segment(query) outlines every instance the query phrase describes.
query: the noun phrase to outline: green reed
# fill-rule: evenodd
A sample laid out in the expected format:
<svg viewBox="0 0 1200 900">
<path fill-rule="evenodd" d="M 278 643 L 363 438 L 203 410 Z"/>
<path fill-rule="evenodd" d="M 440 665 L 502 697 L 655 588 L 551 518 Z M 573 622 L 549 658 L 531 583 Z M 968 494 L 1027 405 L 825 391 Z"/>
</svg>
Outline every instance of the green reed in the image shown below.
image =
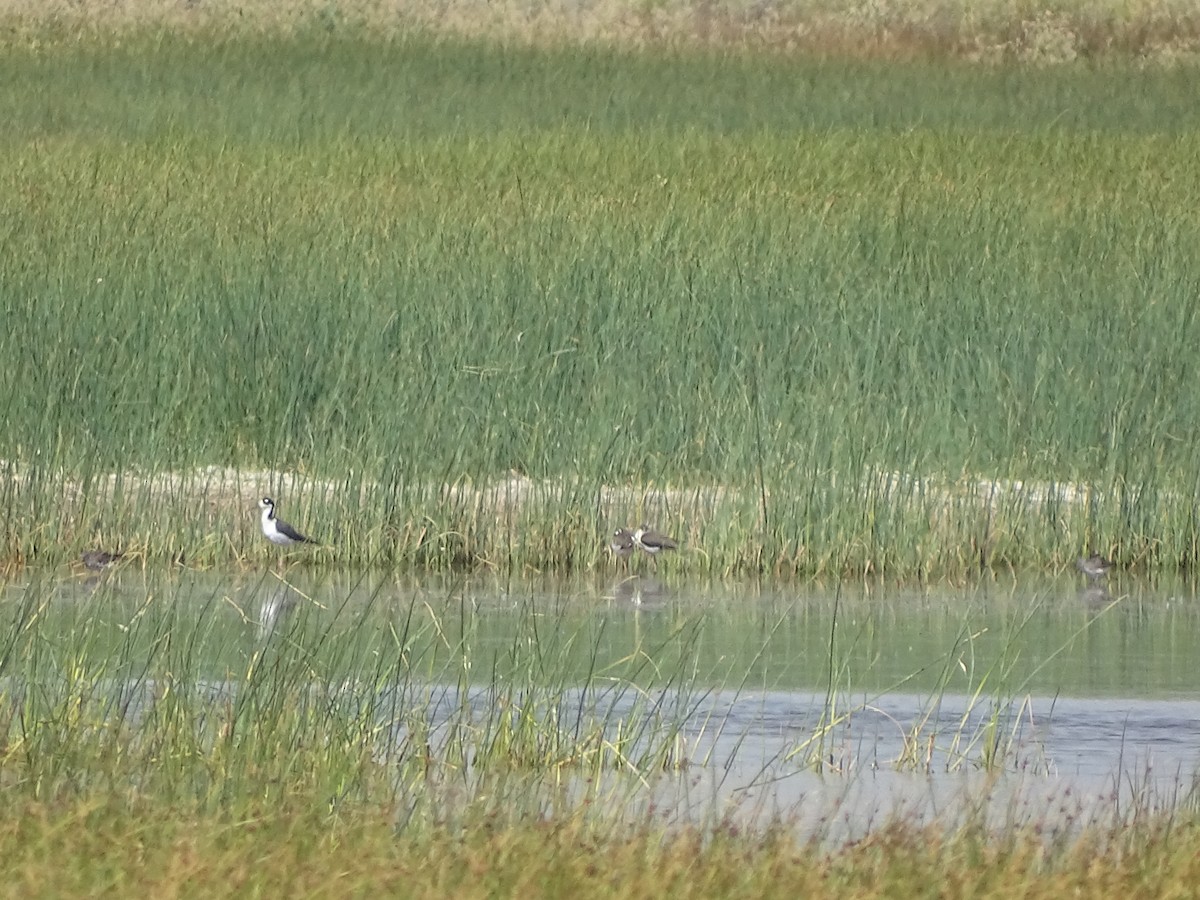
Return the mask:
<svg viewBox="0 0 1200 900">
<path fill-rule="evenodd" d="M 10 801 L 0 831 L 12 854 L 33 855 L 54 826 L 108 828 L 134 819 L 143 823 L 147 849 L 182 815 L 197 836 L 216 828 L 231 838 L 252 827 L 271 834 L 286 813 L 291 841 L 354 847 L 352 832 L 367 826 L 383 828 L 393 852 L 498 834 L 516 840 L 530 821 L 552 833 L 571 822 L 601 845 L 647 827 L 696 835 L 698 857 L 734 835 L 765 842 L 794 830 L 785 810 L 719 805 L 698 814 L 694 792 L 734 766 L 734 754 L 761 752 L 730 735 L 734 749 L 706 756 L 697 732 L 735 728 L 719 712 L 699 721 L 707 693 L 794 687 L 780 661 L 828 671 L 828 708 L 789 724 L 812 733 L 797 742 L 793 758 L 769 762 L 756 789 L 806 768 L 846 778 L 868 777 L 870 749 L 847 737 L 864 689 L 891 677 L 889 605 L 872 597 L 841 597 L 830 629 L 784 627 L 788 615 L 816 616 L 813 603 L 758 604 L 747 594 L 744 609 L 579 610 L 590 595 L 503 590 L 505 581 L 417 593 L 380 582 L 307 579 L 303 589 L 267 572 L 242 585 L 215 578 L 148 578 L 144 592 L 101 580 L 91 592 L 33 572 L 29 583 L 5 587 L 6 638 L 0 645 L 0 780 Z M 931 685 L 926 716 L 910 724 L 902 755 L 883 763 L 900 771 L 947 770 L 978 769 L 1036 779 L 1012 703 L 1057 653 L 1035 627 L 1047 604 L 1020 602 L 981 617 L 982 590 L 930 619 L 927 667 L 890 685 L 923 691 Z M 869 841 L 890 840 L 901 829 L 959 829 L 986 824 L 991 846 L 1031 834 L 1078 841 L 1110 822 L 1129 840 L 1160 824 L 1189 828 L 1195 803 L 1147 784 L 1132 803 L 1072 814 L 1067 801 L 1030 825 L 995 825 L 987 786 L 973 788 L 931 822 L 910 809 L 891 822 L 869 822 Z M 813 853 L 841 853 L 840 813 L 835 802 L 827 820 L 801 841 Z M 938 723 L 937 705 L 968 685 L 969 710 L 960 723 Z M 1106 633 L 1104 616 L 1081 625 L 1091 640 L 1128 640 L 1124 626 Z M 655 790 L 665 782 L 690 785 L 674 807 Z M 758 621 L 758 630 L 735 626 L 746 617 Z"/>
<path fill-rule="evenodd" d="M 11 124 L 0 182 L 2 457 L 0 504 L 8 560 L 55 558 L 97 538 L 138 549 L 151 559 L 212 563 L 255 554 L 254 495 L 280 493 L 286 517 L 328 530 L 327 562 L 562 570 L 592 566 L 613 523 L 649 516 L 687 539 L 680 567 L 715 572 L 962 574 L 982 567 L 1060 563 L 1090 546 L 1151 569 L 1194 560 L 1198 404 L 1192 386 L 1196 144 L 1183 100 L 1191 86 L 1173 71 L 987 70 L 941 65 L 882 66 L 680 51 L 662 56 L 595 49 L 541 51 L 421 38 L 235 37 L 208 42 L 149 32 L 10 47 L 0 109 Z M 203 465 L 250 474 L 212 484 Z M 481 489 L 527 478 L 502 496 Z"/>
<path fill-rule="evenodd" d="M 481 779 L 526 773 L 531 777 L 600 777 L 619 772 L 640 778 L 689 765 L 692 749 L 679 731 L 698 695 L 693 656 L 698 618 L 618 661 L 604 658 L 605 632 L 525 602 L 509 640 L 481 634 L 482 618 L 462 599 L 439 606 L 381 596 L 379 585 L 360 584 L 305 593 L 267 574 L 230 596 L 223 585 L 207 589 L 168 579 L 135 604 L 98 582 L 94 596 L 60 599 L 53 585 L 40 579 L 9 591 L 7 638 L 0 652 L 0 781 L 41 800 L 103 790 L 214 809 L 256 796 L 317 795 L 335 804 L 442 803 L 431 783 L 471 786 Z"/>
</svg>

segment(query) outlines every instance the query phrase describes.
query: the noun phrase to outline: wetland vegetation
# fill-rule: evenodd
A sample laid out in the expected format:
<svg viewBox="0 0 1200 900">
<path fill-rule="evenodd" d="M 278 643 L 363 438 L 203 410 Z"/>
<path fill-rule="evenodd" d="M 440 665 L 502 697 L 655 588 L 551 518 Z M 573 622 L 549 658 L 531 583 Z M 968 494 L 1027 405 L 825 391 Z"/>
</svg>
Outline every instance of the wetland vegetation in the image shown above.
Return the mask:
<svg viewBox="0 0 1200 900">
<path fill-rule="evenodd" d="M 1168 584 L 1197 561 L 1200 423 L 1195 374 L 1200 109 L 1194 101 L 1195 12 L 1168 6 L 1058 7 L 1045 14 L 918 4 L 877 17 L 854 43 L 855 4 L 781 5 L 758 32 L 745 9 L 657 5 L 623 17 L 584 3 L 571 35 L 551 9 L 453 5 L 379 25 L 380 6 L 256 4 L 232 27 L 218 4 L 84 4 L 31 8 L 0 3 L 0 517 L 6 568 L 0 644 L 0 853 L 25 893 L 433 892 L 468 896 L 518 893 L 897 896 L 945 885 L 945 894 L 1177 893 L 1196 881 L 1194 765 L 1180 766 L 1171 798 L 1117 784 L 1109 817 L 984 817 L 979 796 L 1024 767 L 1028 696 L 1187 696 L 1195 602 L 1190 587 L 1144 599 L 1132 581 L 1075 597 L 1066 609 L 1025 590 L 962 597 L 963 611 L 929 610 L 919 592 L 893 601 L 756 603 L 724 616 L 652 594 L 690 579 L 876 576 L 926 584 L 1063 566 L 1093 550 Z M 834 839 L 840 812 L 802 833 L 784 813 L 743 818 L 734 803 L 697 818 L 651 799 L 662 781 L 691 789 L 735 760 L 697 751 L 705 738 L 740 740 L 711 705 L 775 689 L 784 748 L 765 772 L 871 779 L 871 750 L 847 739 L 849 717 L 899 685 L 919 696 L 915 720 L 894 722 L 908 750 L 883 766 L 924 778 L 932 760 L 989 778 L 950 818 L 882 820 L 849 845 Z M 601 551 L 612 528 L 647 521 L 681 539 L 659 573 L 609 582 Z M 255 505 L 264 494 L 324 545 L 271 574 Z M 518 599 L 487 626 L 463 589 L 432 597 L 402 579 L 434 571 L 452 585 L 468 571 L 491 573 L 493 597 Z M 54 567 L 92 545 L 128 551 L 123 567 L 84 588 Z M 577 578 L 570 603 L 531 602 L 526 576 Z M 979 714 L 943 726 L 933 712 L 960 696 Z M 800 691 L 816 691 L 812 719 L 794 714 Z"/>
<path fill-rule="evenodd" d="M 5 288 L 1 349 L 4 558 L 59 560 L 97 537 L 161 562 L 226 563 L 251 555 L 257 538 L 249 508 L 265 492 L 331 538 L 326 563 L 564 570 L 593 566 L 609 527 L 649 519 L 683 539 L 679 566 L 692 572 L 955 577 L 986 567 L 1060 566 L 1090 547 L 1150 571 L 1191 565 L 1196 555 L 1197 421 L 1191 349 L 1196 345 L 1196 110 L 1190 69 L 1123 66 L 995 69 L 952 61 L 875 63 L 704 49 L 654 53 L 594 47 L 547 49 L 410 35 L 372 42 L 359 33 L 232 34 L 218 40 L 156 29 L 126 34 L 8 36 L 0 92 L 5 129 L 0 266 Z"/>
</svg>

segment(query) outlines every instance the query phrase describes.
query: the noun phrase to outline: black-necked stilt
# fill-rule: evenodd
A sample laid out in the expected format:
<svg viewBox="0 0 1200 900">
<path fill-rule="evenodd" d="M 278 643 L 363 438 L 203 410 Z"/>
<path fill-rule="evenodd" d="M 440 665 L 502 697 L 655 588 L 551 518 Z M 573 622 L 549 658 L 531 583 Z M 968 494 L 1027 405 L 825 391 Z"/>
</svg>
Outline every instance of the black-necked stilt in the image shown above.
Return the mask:
<svg viewBox="0 0 1200 900">
<path fill-rule="evenodd" d="M 654 556 L 665 550 L 674 550 L 678 548 L 677 542 L 672 538 L 651 529 L 647 525 L 643 524 L 634 532 L 632 537 L 635 544 L 648 554 Z"/>
<path fill-rule="evenodd" d="M 636 546 L 632 531 L 624 527 L 614 530 L 609 546 L 610 552 L 621 561 L 628 561 Z"/>
<path fill-rule="evenodd" d="M 1113 563 L 1109 560 L 1098 554 L 1094 554 L 1086 558 L 1081 558 L 1076 561 L 1076 567 L 1090 579 L 1098 579 L 1106 577 L 1113 567 Z"/>
<path fill-rule="evenodd" d="M 84 551 L 81 557 L 84 566 L 89 570 L 98 571 L 114 566 L 124 555 L 122 551 L 112 552 L 93 549 Z"/>
<path fill-rule="evenodd" d="M 302 543 L 318 544 L 319 542 L 302 534 L 286 522 L 276 517 L 275 510 L 275 502 L 269 497 L 265 497 L 259 502 L 259 506 L 262 511 L 261 520 L 261 525 L 264 536 L 273 543 L 284 546 Z"/>
</svg>

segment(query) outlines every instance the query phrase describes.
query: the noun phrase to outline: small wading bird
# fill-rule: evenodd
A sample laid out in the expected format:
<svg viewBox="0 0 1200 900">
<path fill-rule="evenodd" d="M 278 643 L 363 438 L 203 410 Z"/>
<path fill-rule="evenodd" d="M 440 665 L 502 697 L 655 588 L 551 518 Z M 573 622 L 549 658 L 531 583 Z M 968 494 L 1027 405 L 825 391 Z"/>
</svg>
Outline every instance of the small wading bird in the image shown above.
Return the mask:
<svg viewBox="0 0 1200 900">
<path fill-rule="evenodd" d="M 651 529 L 647 525 L 643 524 L 633 533 L 632 538 L 635 544 L 652 557 L 665 550 L 674 550 L 678 548 L 677 541 L 661 533 Z"/>
<path fill-rule="evenodd" d="M 94 549 L 83 552 L 81 558 L 84 566 L 89 570 L 98 571 L 114 566 L 124 555 L 122 551 L 110 552 Z"/>
<path fill-rule="evenodd" d="M 1091 580 L 1099 579 L 1106 577 L 1113 567 L 1113 563 L 1099 554 L 1094 554 L 1085 558 L 1079 558 L 1076 562 L 1076 567 Z"/>
<path fill-rule="evenodd" d="M 609 546 L 610 552 L 618 559 L 622 561 L 628 561 L 636 547 L 632 531 L 624 527 L 614 530 Z"/>
<path fill-rule="evenodd" d="M 275 502 L 269 497 L 265 497 L 259 502 L 259 506 L 262 511 L 261 520 L 261 525 L 264 536 L 274 544 L 286 546 L 303 543 L 314 544 L 320 543 L 300 533 L 293 526 L 275 516 Z"/>
</svg>

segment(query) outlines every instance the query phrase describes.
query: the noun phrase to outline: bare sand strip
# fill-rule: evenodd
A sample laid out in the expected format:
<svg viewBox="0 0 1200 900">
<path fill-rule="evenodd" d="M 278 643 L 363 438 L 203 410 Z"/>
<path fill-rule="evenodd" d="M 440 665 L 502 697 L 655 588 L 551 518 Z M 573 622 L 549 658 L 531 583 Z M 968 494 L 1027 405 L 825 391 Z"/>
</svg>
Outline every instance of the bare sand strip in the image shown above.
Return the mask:
<svg viewBox="0 0 1200 900">
<path fill-rule="evenodd" d="M 287 497 L 291 505 L 368 506 L 384 487 L 351 474 L 337 481 L 292 472 L 207 466 L 190 470 L 147 473 L 133 471 L 99 474 L 82 483 L 63 472 L 38 476 L 37 481 L 57 486 L 55 492 L 66 505 L 91 505 L 124 497 L 132 500 L 204 507 L 223 512 L 255 507 L 262 496 Z M 682 511 L 714 511 L 722 507 L 754 508 L 773 504 L 773 494 L 716 485 L 682 487 L 645 485 L 601 485 L 597 490 L 566 479 L 537 480 L 512 471 L 508 476 L 480 483 L 465 479 L 450 483 L 403 486 L 401 492 L 438 506 L 472 509 L 502 518 L 532 507 L 589 499 L 602 517 L 638 511 L 649 515 L 675 517 Z M 986 512 L 1018 507 L 1031 511 L 1052 504 L 1060 508 L 1078 507 L 1103 499 L 1094 488 L 1073 483 L 981 477 L 922 476 L 896 471 L 869 472 L 855 493 L 873 502 L 899 503 L 908 500 L 926 510 L 959 508 L 965 503 Z M 0 478 L 9 490 L 26 488 L 34 481 L 28 466 L 0 459 Z M 838 491 L 838 477 L 833 474 L 819 490 Z"/>
</svg>

